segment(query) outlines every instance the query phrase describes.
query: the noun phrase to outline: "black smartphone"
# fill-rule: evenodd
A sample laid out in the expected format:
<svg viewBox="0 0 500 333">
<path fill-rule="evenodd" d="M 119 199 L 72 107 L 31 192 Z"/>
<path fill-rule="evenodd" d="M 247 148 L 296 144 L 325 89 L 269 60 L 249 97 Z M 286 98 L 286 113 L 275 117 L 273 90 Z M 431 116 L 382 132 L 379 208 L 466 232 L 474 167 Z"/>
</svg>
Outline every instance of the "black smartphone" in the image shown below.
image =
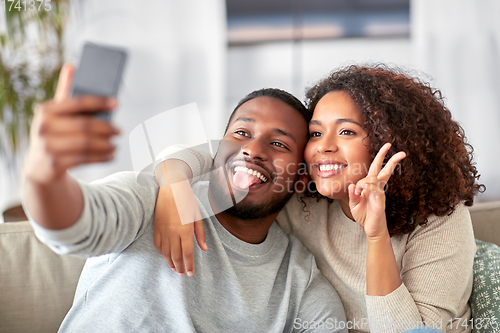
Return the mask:
<svg viewBox="0 0 500 333">
<path fill-rule="evenodd" d="M 95 43 L 85 42 L 79 64 L 75 72 L 72 84 L 71 92 L 71 96 L 92 95 L 110 97 L 116 97 L 118 92 L 127 57 L 127 51 L 122 48 L 93 44 Z M 106 121 L 110 121 L 111 117 L 111 112 L 96 112 L 95 116 Z"/>
</svg>

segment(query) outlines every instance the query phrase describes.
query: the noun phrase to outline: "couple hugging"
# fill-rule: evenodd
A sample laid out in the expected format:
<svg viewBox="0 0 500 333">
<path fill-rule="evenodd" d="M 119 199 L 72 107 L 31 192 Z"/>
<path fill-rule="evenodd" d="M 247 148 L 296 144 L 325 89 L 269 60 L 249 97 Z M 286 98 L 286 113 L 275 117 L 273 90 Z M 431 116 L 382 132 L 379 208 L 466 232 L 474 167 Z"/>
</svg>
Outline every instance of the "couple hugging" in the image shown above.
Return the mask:
<svg viewBox="0 0 500 333">
<path fill-rule="evenodd" d="M 38 237 L 58 253 L 90 256 L 81 275 L 72 307 L 59 331 L 148 332 L 402 332 L 422 325 L 448 331 L 461 331 L 457 322 L 470 320 L 468 300 L 472 286 L 472 268 L 475 246 L 468 209 L 481 186 L 464 133 L 444 104 L 439 91 L 399 71 L 381 66 L 351 66 L 334 72 L 307 91 L 307 107 L 289 93 L 276 89 L 263 89 L 248 94 L 233 111 L 214 161 L 206 154 L 190 149 L 176 151 L 164 162 L 141 185 L 135 172 L 120 172 L 88 185 L 75 181 L 65 170 L 80 164 L 112 160 L 114 148 L 109 139 L 120 132 L 111 125 L 87 115 L 96 111 L 115 108 L 116 100 L 94 97 L 68 98 L 73 68 L 67 65 L 62 70 L 55 98 L 36 107 L 25 168 L 24 205 Z M 209 177 L 183 187 L 184 200 L 194 205 L 176 205 L 172 189 L 185 179 Z M 286 189 L 299 180 L 306 184 L 298 194 Z M 182 225 L 180 215 L 199 221 Z"/>
</svg>

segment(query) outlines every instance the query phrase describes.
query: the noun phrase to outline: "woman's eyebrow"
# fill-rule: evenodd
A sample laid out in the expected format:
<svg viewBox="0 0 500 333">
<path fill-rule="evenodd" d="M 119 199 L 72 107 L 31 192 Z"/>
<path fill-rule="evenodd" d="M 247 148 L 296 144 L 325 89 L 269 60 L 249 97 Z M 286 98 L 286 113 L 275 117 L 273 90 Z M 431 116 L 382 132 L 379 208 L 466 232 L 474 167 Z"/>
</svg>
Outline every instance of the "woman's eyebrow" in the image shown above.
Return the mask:
<svg viewBox="0 0 500 333">
<path fill-rule="evenodd" d="M 362 128 L 364 128 L 364 126 L 354 120 L 350 118 L 340 118 L 336 120 L 336 124 L 340 124 L 345 122 L 350 123 L 352 123 L 357 125 L 361 127 Z"/>
<path fill-rule="evenodd" d="M 336 119 L 335 123 L 338 124 L 344 123 L 346 122 L 355 124 L 363 128 L 365 127 L 351 118 L 338 118 L 340 119 Z M 311 120 L 309 123 L 309 125 L 322 125 L 321 121 L 317 120 Z"/>
</svg>

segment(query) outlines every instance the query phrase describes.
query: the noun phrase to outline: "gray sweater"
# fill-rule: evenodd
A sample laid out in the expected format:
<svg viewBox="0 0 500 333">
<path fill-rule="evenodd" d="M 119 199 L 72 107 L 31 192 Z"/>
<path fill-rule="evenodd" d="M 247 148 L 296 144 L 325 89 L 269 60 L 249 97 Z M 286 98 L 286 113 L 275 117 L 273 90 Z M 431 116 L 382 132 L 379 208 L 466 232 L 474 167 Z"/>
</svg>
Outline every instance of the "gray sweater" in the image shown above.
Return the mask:
<svg viewBox="0 0 500 333">
<path fill-rule="evenodd" d="M 195 260 L 196 274 L 192 277 L 180 277 L 168 267 L 164 259 L 156 250 L 153 243 L 153 229 L 154 209 L 158 190 L 151 174 L 145 178 L 140 186 L 133 172 L 124 172 L 113 175 L 89 185 L 81 184 L 84 197 L 84 209 L 77 223 L 64 230 L 56 231 L 43 228 L 32 221 L 37 236 L 57 253 L 89 256 L 80 278 L 73 305 L 60 328 L 61 332 L 321 332 L 345 331 L 345 314 L 338 295 L 318 270 L 314 258 L 296 238 L 283 232 L 276 223 L 272 225 L 264 242 L 256 245 L 241 241 L 228 232 L 213 215 L 208 200 L 208 182 L 200 182 L 194 187 L 200 206 L 209 250 L 204 252 L 195 246 Z"/>
</svg>

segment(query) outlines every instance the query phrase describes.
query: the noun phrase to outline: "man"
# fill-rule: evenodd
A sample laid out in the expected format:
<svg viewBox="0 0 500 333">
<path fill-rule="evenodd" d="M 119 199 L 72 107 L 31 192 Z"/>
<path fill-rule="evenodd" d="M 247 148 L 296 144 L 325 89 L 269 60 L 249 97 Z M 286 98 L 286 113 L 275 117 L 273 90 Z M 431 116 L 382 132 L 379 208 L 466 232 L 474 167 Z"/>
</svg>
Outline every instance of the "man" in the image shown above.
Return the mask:
<svg viewBox="0 0 500 333">
<path fill-rule="evenodd" d="M 90 96 L 70 99 L 68 95 L 73 69 L 67 65 L 62 71 L 55 98 L 39 106 L 35 113 L 25 171 L 24 203 L 38 237 L 57 252 L 89 256 L 78 285 L 73 305 L 59 331 L 84 332 L 299 332 L 343 331 L 345 316 L 338 295 L 317 269 L 313 256 L 294 237 L 286 235 L 273 221 L 289 195 L 268 190 L 292 180 L 296 180 L 302 152 L 307 139 L 306 120 L 296 109 L 278 98 L 268 97 L 255 98 L 242 105 L 230 121 L 227 139 L 241 148 L 236 154 L 232 148 L 220 152 L 218 159 L 220 166 L 209 182 L 201 182 L 194 187 L 203 217 L 209 251 L 194 250 L 197 275 L 187 278 L 180 277 L 168 267 L 153 245 L 153 219 L 158 190 L 152 174 L 139 184 L 135 173 L 129 172 L 115 174 L 89 185 L 77 182 L 65 172 L 69 167 L 85 163 L 111 160 L 113 148 L 108 140 L 119 132 L 110 125 L 88 116 L 92 112 L 111 109 L 116 105 L 115 101 Z M 223 211 L 228 179 L 234 196 L 242 201 L 232 209 Z M 278 176 L 276 168 L 280 163 L 289 167 L 286 174 Z M 243 168 L 259 171 L 260 175 L 244 176 Z M 169 182 L 176 178 L 176 174 L 167 174 Z"/>
</svg>

